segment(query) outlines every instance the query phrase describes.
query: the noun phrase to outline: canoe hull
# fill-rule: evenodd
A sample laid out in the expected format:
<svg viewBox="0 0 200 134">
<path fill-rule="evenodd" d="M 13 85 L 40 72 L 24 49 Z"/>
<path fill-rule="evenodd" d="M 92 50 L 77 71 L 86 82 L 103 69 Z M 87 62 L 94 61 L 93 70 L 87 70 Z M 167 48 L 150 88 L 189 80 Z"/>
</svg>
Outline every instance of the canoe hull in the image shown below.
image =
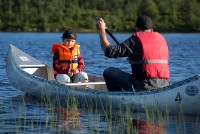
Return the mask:
<svg viewBox="0 0 200 134">
<path fill-rule="evenodd" d="M 23 56 L 29 59 L 31 57 L 13 46 L 11 44 L 8 52 L 6 61 L 7 67 L 7 74 L 11 84 L 16 88 L 20 90 L 38 98 L 42 98 L 45 97 L 52 101 L 58 101 L 62 104 L 65 104 L 73 97 L 80 103 L 84 105 L 88 105 L 105 109 L 110 109 L 111 106 L 114 109 L 126 109 L 128 108 L 135 111 L 144 112 L 148 109 L 149 110 L 156 110 L 169 112 L 171 114 L 178 114 L 180 113 L 194 115 L 200 115 L 200 91 L 199 93 L 200 85 L 200 80 L 199 75 L 197 75 L 187 79 L 164 88 L 149 91 L 137 92 L 108 92 L 104 90 L 97 90 L 89 88 L 85 89 L 80 87 L 68 86 L 59 83 L 54 80 L 49 80 L 42 78 L 38 76 L 32 75 L 23 70 L 19 65 L 17 59 L 16 61 L 17 56 Z M 15 55 L 16 50 L 18 54 Z M 43 64 L 47 67 L 48 65 Z"/>
</svg>

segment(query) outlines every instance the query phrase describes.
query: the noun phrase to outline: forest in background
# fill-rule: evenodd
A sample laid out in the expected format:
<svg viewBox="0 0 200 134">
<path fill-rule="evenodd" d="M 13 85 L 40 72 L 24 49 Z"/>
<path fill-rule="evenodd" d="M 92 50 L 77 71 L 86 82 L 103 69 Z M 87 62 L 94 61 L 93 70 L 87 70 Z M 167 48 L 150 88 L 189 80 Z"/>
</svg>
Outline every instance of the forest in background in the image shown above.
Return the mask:
<svg viewBox="0 0 200 134">
<path fill-rule="evenodd" d="M 133 32 L 135 28 L 135 24 L 136 18 L 140 15 L 146 15 L 150 16 L 153 20 L 154 26 L 154 30 L 162 32 L 200 32 L 200 0 L 47 0 L 0 0 L 0 31 L 34 32 L 59 32 L 69 28 L 79 31 L 86 32 L 96 32 L 96 18 L 101 17 L 105 20 L 108 28 L 114 32 Z"/>
</svg>

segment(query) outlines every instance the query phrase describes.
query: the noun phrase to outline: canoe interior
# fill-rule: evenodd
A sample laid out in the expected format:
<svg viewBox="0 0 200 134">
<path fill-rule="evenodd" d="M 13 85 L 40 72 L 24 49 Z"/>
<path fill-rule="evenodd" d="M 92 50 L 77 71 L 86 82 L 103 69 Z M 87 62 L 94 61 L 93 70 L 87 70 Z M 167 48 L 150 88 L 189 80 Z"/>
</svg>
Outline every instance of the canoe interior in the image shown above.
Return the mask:
<svg viewBox="0 0 200 134">
<path fill-rule="evenodd" d="M 22 67 L 24 66 L 20 67 L 26 72 L 32 75 L 36 76 L 49 80 L 56 80 L 54 78 L 53 71 L 52 67 L 47 65 L 43 65 L 45 66 L 36 66 Z"/>
<path fill-rule="evenodd" d="M 48 65 L 36 65 L 32 66 L 21 66 L 22 69 L 26 72 L 32 75 L 43 78 L 44 79 L 51 80 L 55 80 L 53 72 L 53 67 Z M 85 83 L 85 85 L 81 85 L 81 86 L 77 84 L 78 85 L 73 85 L 74 87 L 85 88 L 91 88 L 97 90 L 99 90 L 108 91 L 105 84 L 89 84 Z M 89 75 L 89 81 L 90 83 L 95 82 L 105 82 L 103 78 L 104 77 L 101 77 Z"/>
</svg>

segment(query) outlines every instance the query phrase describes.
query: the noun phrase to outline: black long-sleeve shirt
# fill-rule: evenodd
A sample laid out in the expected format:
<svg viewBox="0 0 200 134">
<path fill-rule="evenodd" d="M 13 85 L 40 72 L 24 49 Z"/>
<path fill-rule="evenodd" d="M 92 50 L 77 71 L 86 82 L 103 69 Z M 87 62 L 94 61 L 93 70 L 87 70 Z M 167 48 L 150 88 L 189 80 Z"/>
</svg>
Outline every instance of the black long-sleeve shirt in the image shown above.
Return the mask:
<svg viewBox="0 0 200 134">
<path fill-rule="evenodd" d="M 106 48 L 105 52 L 105 56 L 109 58 L 125 57 L 129 57 L 130 60 L 142 60 L 142 50 L 139 40 L 134 36 L 129 37 L 127 40 L 126 40 L 118 45 L 110 45 Z M 132 73 L 135 78 L 139 78 L 144 79 L 144 74 L 142 66 L 142 64 L 137 64 L 139 65 L 134 65 L 134 68 L 132 68 Z"/>
</svg>

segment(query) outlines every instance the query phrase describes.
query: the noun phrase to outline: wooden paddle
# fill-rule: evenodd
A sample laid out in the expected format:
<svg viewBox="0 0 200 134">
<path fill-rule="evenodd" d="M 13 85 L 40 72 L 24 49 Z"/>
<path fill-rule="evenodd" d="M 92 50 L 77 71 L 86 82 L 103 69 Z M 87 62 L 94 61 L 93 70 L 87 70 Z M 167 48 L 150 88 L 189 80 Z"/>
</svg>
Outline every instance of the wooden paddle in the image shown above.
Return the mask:
<svg viewBox="0 0 200 134">
<path fill-rule="evenodd" d="M 115 42 L 119 45 L 120 43 L 118 41 L 108 29 L 106 28 L 105 30 Z"/>
<path fill-rule="evenodd" d="M 106 28 L 105 30 L 115 42 L 119 45 L 120 43 L 118 41 L 108 29 Z M 123 42 L 123 43 L 127 48 L 129 52 L 133 54 L 132 50 Z"/>
</svg>

